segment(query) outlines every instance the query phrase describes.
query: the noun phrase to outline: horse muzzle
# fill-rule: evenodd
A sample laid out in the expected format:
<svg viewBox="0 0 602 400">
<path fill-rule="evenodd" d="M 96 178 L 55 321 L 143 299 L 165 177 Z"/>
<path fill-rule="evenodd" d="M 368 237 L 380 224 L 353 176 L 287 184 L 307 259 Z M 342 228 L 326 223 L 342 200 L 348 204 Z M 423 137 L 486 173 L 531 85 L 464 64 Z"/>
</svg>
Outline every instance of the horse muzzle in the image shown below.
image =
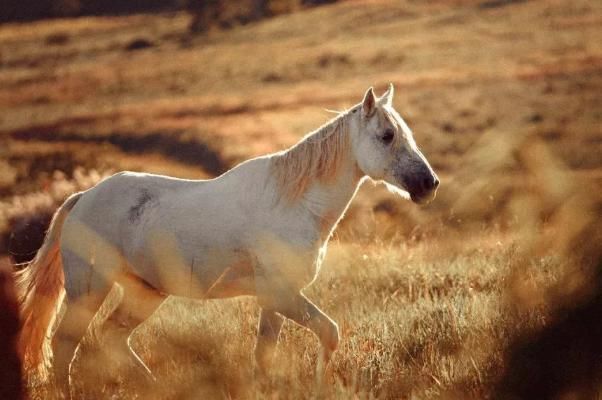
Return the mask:
<svg viewBox="0 0 602 400">
<path fill-rule="evenodd" d="M 428 176 L 420 178 L 412 179 L 405 185 L 407 190 L 410 195 L 411 200 L 415 203 L 423 205 L 431 202 L 436 196 L 437 189 L 440 183 L 438 177 L 433 173 Z"/>
</svg>

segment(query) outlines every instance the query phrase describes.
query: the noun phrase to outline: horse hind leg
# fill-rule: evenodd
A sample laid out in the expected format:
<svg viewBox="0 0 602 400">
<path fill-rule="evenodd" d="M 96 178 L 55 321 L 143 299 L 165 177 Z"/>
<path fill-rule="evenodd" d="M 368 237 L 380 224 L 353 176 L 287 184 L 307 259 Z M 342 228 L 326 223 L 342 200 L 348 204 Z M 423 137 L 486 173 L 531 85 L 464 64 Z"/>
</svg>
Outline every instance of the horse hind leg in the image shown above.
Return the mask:
<svg viewBox="0 0 602 400">
<path fill-rule="evenodd" d="M 118 355 L 125 356 L 126 361 L 130 362 L 146 377 L 154 382 L 156 379 L 146 364 L 134 350 L 131 343 L 132 336 L 143 321 L 147 319 L 159 306 L 166 297 L 137 283 L 121 280 L 113 284 L 106 294 L 97 292 L 68 300 L 65 313 L 54 336 L 53 344 L 55 357 L 54 369 L 57 381 L 66 398 L 73 398 L 74 379 L 73 370 L 73 362 L 80 348 L 82 340 L 87 333 L 97 333 L 110 328 L 111 324 L 106 323 L 109 319 L 124 321 L 127 331 L 125 337 L 120 334 L 115 347 L 111 349 L 111 356 Z"/>
<path fill-rule="evenodd" d="M 132 274 L 126 273 L 119 279 L 119 283 L 123 290 L 123 299 L 119 306 L 112 317 L 112 322 L 116 322 L 120 325 L 125 328 L 125 334 L 120 334 L 118 340 L 117 345 L 122 355 L 125 355 L 129 362 L 136 367 L 139 372 L 154 382 L 156 378 L 150 369 L 140 356 L 138 355 L 133 346 L 132 339 L 145 320 L 146 320 L 156 311 L 166 298 L 166 296 L 140 278 Z"/>
<path fill-rule="evenodd" d="M 71 367 L 80 343 L 91 325 L 93 324 L 93 320 L 104 300 L 104 293 L 95 293 L 97 294 L 84 296 L 77 298 L 66 299 L 65 310 L 61 320 L 53 338 L 54 367 L 53 368 L 56 381 L 66 398 L 70 398 L 72 378 L 71 373 Z"/>
<path fill-rule="evenodd" d="M 72 384 L 71 367 L 80 343 L 88 331 L 94 332 L 97 327 L 103 324 L 107 315 L 111 314 L 113 310 L 105 310 L 102 316 L 98 313 L 114 285 L 114 280 L 107 274 L 101 274 L 93 264 L 82 259 L 76 253 L 64 248 L 62 252 L 63 267 L 65 279 L 65 297 L 64 312 L 54 333 L 52 342 L 54 357 L 53 368 L 56 381 L 66 397 L 70 398 Z M 116 288 L 117 293 L 120 288 Z"/>
</svg>

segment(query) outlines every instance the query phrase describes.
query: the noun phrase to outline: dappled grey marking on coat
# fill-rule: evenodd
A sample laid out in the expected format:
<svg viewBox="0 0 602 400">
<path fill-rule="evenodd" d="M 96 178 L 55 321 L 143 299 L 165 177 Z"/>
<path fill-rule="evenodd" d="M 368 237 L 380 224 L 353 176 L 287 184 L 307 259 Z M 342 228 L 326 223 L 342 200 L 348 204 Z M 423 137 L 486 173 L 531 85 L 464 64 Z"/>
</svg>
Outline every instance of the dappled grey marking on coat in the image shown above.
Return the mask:
<svg viewBox="0 0 602 400">
<path fill-rule="evenodd" d="M 129 221 L 133 223 L 137 222 L 140 218 L 144 211 L 144 209 L 147 205 L 147 204 L 153 200 L 153 198 L 150 193 L 147 189 L 141 189 L 140 194 L 135 205 L 132 206 L 129 211 L 128 216 Z"/>
<path fill-rule="evenodd" d="M 41 353 L 47 326 L 52 319 L 62 290 L 63 273 L 68 304 L 65 319 L 75 319 L 72 304 L 85 304 L 89 311 L 85 318 L 91 318 L 100 305 L 91 300 L 102 299 L 112 288 L 119 287 L 122 304 L 137 304 L 132 309 L 140 322 L 148 318 L 169 294 L 200 298 L 217 298 L 254 294 L 262 308 L 255 354 L 259 367 L 266 368 L 284 316 L 311 330 L 320 339 L 326 362 L 339 343 L 338 325 L 302 293 L 317 277 L 331 234 L 344 214 L 361 183 L 368 179 L 384 182 L 394 192 L 420 203 L 433 199 L 439 181 L 413 140 L 412 133 L 392 106 L 393 86 L 382 97 L 376 98 L 371 87 L 365 94 L 362 102 L 341 113 L 287 150 L 252 159 L 242 163 L 217 178 L 209 180 L 188 180 L 156 175 L 128 172 L 116 174 L 88 190 L 69 198 L 55 215 L 45 242 L 33 263 L 22 273 L 21 284 L 25 291 L 24 313 L 31 317 L 22 344 L 32 367 L 49 358 L 48 352 Z M 54 339 L 58 355 L 55 370 L 59 377 L 69 377 L 68 367 L 74 351 L 91 320 L 84 320 L 77 332 L 69 331 L 68 324 L 60 324 Z M 127 347 L 134 364 L 154 379 L 148 368 L 127 341 Z M 89 280 L 91 293 L 86 297 L 88 280 L 82 271 L 93 271 Z"/>
</svg>

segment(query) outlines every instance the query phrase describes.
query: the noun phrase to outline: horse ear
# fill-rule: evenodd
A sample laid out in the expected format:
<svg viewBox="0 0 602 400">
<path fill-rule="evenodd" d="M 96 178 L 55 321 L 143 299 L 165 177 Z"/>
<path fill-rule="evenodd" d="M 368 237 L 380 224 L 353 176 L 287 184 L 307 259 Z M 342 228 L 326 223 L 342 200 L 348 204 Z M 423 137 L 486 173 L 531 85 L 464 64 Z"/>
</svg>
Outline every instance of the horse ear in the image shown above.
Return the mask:
<svg viewBox="0 0 602 400">
<path fill-rule="evenodd" d="M 389 86 L 386 92 L 381 96 L 380 101 L 387 105 L 392 105 L 394 93 L 394 87 L 392 83 L 389 83 Z"/>
<path fill-rule="evenodd" d="M 364 117 L 368 117 L 372 116 L 375 110 L 376 106 L 376 99 L 374 94 L 373 87 L 370 87 L 366 92 L 363 99 L 362 104 L 362 114 Z"/>
</svg>

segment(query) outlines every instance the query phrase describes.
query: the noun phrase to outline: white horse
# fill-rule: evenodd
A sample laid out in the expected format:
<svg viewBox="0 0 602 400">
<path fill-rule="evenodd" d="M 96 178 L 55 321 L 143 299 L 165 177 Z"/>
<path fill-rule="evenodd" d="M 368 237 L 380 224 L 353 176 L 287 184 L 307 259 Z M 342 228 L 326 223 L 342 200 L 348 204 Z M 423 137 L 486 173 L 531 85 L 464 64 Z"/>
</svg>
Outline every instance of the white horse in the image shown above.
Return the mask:
<svg viewBox="0 0 602 400">
<path fill-rule="evenodd" d="M 54 365 L 56 376 L 68 385 L 70 364 L 77 346 L 109 290 L 116 286 L 121 297 L 118 313 L 129 316 L 132 330 L 147 318 L 169 294 L 203 299 L 255 295 L 261 307 L 255 356 L 258 368 L 263 371 L 269 365 L 284 317 L 311 330 L 321 341 L 326 362 L 339 343 L 338 325 L 301 293 L 315 280 L 330 236 L 365 177 L 385 182 L 416 202 L 431 201 L 440 181 L 414 142 L 411 131 L 392 106 L 393 88 L 391 84 L 388 91 L 377 100 L 371 87 L 367 90 L 362 102 L 340 114 L 287 150 L 246 161 L 213 180 L 186 180 L 156 175 L 126 172 L 116 174 L 84 192 L 77 193 L 68 198 L 55 214 L 43 246 L 29 266 L 18 275 L 23 303 L 20 345 L 27 367 L 45 371 L 53 348 L 56 358 Z M 54 336 L 52 350 L 48 338 L 65 287 L 66 311 Z M 149 369 L 131 347 L 128 339 L 124 346 L 134 362 L 150 374 Z"/>
</svg>

